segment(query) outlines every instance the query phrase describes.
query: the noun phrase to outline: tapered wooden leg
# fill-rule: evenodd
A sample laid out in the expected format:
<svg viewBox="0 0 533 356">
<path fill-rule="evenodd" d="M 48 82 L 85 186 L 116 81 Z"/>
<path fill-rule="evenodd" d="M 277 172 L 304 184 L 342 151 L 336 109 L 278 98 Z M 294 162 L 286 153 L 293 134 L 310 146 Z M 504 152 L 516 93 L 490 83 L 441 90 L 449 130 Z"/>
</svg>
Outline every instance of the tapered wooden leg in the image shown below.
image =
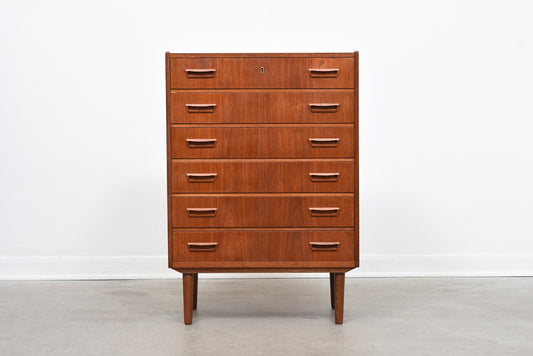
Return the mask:
<svg viewBox="0 0 533 356">
<path fill-rule="evenodd" d="M 198 273 L 194 273 L 194 283 L 193 290 L 194 288 L 193 295 L 193 309 L 196 310 L 197 308 L 197 304 L 198 286 Z"/>
<path fill-rule="evenodd" d="M 194 277 L 192 273 L 183 273 L 183 294 L 184 316 L 184 324 L 188 325 L 192 324 L 193 310 L 193 305 L 194 283 Z"/>
<path fill-rule="evenodd" d="M 335 287 L 334 297 L 335 301 L 335 324 L 343 324 L 344 295 L 345 273 L 334 273 Z"/>
<path fill-rule="evenodd" d="M 330 273 L 330 294 L 331 308 L 334 309 L 335 309 L 335 284 L 334 280 L 335 276 L 335 273 Z"/>
</svg>

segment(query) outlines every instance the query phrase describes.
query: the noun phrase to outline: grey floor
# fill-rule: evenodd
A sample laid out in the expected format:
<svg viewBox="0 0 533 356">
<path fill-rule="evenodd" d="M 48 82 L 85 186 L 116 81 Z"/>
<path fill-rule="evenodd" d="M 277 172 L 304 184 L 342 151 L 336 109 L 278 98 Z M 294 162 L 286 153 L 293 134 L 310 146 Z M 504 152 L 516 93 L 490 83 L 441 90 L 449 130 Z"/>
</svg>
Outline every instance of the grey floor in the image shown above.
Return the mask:
<svg viewBox="0 0 533 356">
<path fill-rule="evenodd" d="M 351 278 L 346 280 L 346 292 L 344 325 L 334 325 L 333 312 L 329 306 L 329 279 L 202 279 L 200 274 L 198 310 L 194 314 L 194 324 L 186 327 L 183 322 L 180 280 L 81 281 L 29 282 L 0 282 L 0 354 L 5 355 L 258 355 L 533 355 L 533 278 Z"/>
</svg>

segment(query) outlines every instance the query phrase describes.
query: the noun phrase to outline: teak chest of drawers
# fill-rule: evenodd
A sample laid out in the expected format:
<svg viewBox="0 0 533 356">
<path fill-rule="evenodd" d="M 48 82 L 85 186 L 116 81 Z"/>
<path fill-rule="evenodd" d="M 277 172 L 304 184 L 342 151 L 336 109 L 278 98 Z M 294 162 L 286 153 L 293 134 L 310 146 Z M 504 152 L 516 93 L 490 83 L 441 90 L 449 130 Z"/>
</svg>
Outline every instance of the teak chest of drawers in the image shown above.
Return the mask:
<svg viewBox="0 0 533 356">
<path fill-rule="evenodd" d="M 343 322 L 344 273 L 359 266 L 358 147 L 358 53 L 268 54 L 173 54 L 166 52 L 168 215 L 168 245 L 169 267 L 183 273 L 184 324 L 190 324 L 197 304 L 198 273 L 226 272 L 330 272 L 331 307 L 335 309 L 335 323 Z"/>
</svg>

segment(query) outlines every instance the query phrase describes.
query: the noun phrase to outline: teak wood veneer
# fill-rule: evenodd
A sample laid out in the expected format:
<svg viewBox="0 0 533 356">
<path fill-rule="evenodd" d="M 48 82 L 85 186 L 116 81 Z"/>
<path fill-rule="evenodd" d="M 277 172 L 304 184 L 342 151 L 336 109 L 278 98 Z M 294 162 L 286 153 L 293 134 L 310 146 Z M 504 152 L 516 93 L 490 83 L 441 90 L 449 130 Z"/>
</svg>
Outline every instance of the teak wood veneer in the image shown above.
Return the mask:
<svg viewBox="0 0 533 356">
<path fill-rule="evenodd" d="M 324 272 L 330 274 L 330 303 L 335 312 L 335 322 L 341 325 L 343 321 L 345 272 L 359 266 L 358 83 L 358 53 L 176 54 L 166 52 L 168 247 L 169 267 L 183 274 L 184 324 L 192 324 L 193 310 L 197 308 L 198 273 L 235 272 Z"/>
</svg>

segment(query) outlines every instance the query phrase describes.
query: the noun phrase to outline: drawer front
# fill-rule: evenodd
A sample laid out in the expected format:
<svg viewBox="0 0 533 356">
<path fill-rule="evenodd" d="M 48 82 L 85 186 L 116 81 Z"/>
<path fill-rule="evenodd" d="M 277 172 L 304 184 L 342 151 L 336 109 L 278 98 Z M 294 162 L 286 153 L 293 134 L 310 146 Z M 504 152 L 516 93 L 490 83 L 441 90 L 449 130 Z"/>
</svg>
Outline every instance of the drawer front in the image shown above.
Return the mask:
<svg viewBox="0 0 533 356">
<path fill-rule="evenodd" d="M 171 150 L 172 158 L 354 158 L 354 125 L 333 125 L 320 127 L 303 125 L 293 126 L 242 126 L 220 127 L 172 127 L 171 132 Z"/>
<path fill-rule="evenodd" d="M 325 58 L 303 58 L 299 57 L 289 58 L 243 58 L 236 57 L 232 58 L 172 58 L 170 63 L 171 69 L 170 85 L 172 89 L 224 88 L 225 89 L 240 88 L 354 88 L 354 58 L 337 58 L 333 57 Z"/>
<path fill-rule="evenodd" d="M 277 194 L 256 194 L 250 195 L 244 194 L 226 195 L 209 194 L 211 195 L 176 195 L 172 197 L 172 222 L 174 227 L 251 227 L 255 228 L 272 227 L 354 227 L 354 194 L 338 194 L 320 195 L 298 194 L 285 195 Z"/>
<path fill-rule="evenodd" d="M 172 191 L 176 193 L 217 193 L 306 192 L 354 192 L 354 160 L 330 160 L 324 161 L 290 160 L 175 160 L 172 163 Z"/>
<path fill-rule="evenodd" d="M 186 123 L 190 124 L 203 123 L 354 123 L 354 95 L 352 90 L 275 90 L 241 91 L 227 90 L 223 91 L 211 90 L 198 90 L 196 91 L 172 91 L 170 96 L 171 104 L 170 118 L 172 123 Z"/>
<path fill-rule="evenodd" d="M 355 262 L 355 246 L 354 231 L 334 231 L 298 230 L 286 231 L 272 230 L 238 231 L 220 230 L 222 231 L 173 231 L 173 262 L 216 262 L 220 263 L 231 262 L 282 262 L 289 261 L 294 262 L 307 261 L 311 262 L 328 261 L 338 261 Z"/>
</svg>

